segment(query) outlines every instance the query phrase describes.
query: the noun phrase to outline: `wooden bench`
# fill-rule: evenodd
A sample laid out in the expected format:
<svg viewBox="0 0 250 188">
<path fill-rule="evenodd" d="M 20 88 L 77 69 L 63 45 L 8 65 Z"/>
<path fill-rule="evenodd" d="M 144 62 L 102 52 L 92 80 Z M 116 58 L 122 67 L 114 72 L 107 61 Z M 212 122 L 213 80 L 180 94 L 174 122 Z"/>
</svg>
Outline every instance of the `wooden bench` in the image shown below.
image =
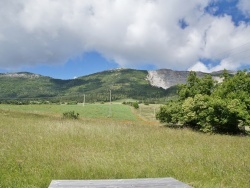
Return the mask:
<svg viewBox="0 0 250 188">
<path fill-rule="evenodd" d="M 173 178 L 146 178 L 144 179 L 118 179 L 98 180 L 53 180 L 50 185 L 49 188 L 97 188 L 132 188 L 130 187 L 137 188 L 190 188 L 192 187 L 179 181 Z"/>
</svg>

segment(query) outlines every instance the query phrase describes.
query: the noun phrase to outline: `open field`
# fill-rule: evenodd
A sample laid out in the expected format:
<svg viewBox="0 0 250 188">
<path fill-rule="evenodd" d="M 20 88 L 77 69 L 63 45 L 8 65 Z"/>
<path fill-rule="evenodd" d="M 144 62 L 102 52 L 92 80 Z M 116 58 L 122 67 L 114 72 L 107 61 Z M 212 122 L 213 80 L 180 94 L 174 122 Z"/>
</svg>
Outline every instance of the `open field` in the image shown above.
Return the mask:
<svg viewBox="0 0 250 188">
<path fill-rule="evenodd" d="M 92 179 L 172 177 L 195 187 L 250 187 L 250 165 L 249 161 L 250 155 L 250 137 L 202 134 L 185 129 L 169 129 L 162 127 L 158 124 L 149 122 L 154 106 L 141 106 L 141 112 L 133 110 L 128 106 L 116 104 L 112 105 L 112 111 L 111 118 L 109 112 L 110 106 L 106 104 L 85 105 L 87 106 L 55 105 L 38 105 L 16 106 L 0 105 L 0 187 L 21 187 L 26 188 L 47 187 L 52 179 Z M 80 120 L 69 120 L 61 118 L 63 112 L 72 110 L 80 114 Z"/>
<path fill-rule="evenodd" d="M 0 109 L 11 111 L 19 111 L 37 114 L 41 114 L 55 116 L 61 116 L 63 112 L 72 111 L 74 111 L 80 114 L 80 117 L 85 118 L 93 118 L 97 119 L 110 118 L 117 120 L 136 120 L 136 116 L 135 115 L 131 113 L 131 108 L 128 106 L 126 106 L 118 104 L 111 104 L 113 105 L 105 104 L 86 104 L 83 106 L 82 104 L 76 105 L 7 105 L 1 104 Z"/>
</svg>

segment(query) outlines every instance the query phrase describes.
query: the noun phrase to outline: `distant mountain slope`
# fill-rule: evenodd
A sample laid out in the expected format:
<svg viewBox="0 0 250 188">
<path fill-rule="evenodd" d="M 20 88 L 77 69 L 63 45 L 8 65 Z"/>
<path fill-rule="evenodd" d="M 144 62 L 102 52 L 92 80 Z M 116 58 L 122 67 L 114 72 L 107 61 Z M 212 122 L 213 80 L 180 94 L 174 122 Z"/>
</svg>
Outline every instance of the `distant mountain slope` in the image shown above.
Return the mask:
<svg viewBox="0 0 250 188">
<path fill-rule="evenodd" d="M 47 100 L 51 98 L 59 100 L 66 98 L 72 100 L 82 100 L 84 95 L 86 95 L 87 99 L 92 102 L 97 101 L 109 101 L 109 93 L 112 89 L 112 98 L 113 100 L 117 99 L 132 98 L 140 100 L 162 98 L 170 94 L 169 91 L 152 86 L 146 79 L 148 72 L 143 70 L 123 69 L 116 69 L 114 70 L 105 71 L 85 76 L 83 76 L 76 79 L 68 80 L 61 80 L 25 72 L 16 73 L 0 74 L 0 100 L 9 100 L 37 98 Z"/>
<path fill-rule="evenodd" d="M 52 96 L 56 95 L 56 90 L 52 89 L 54 88 L 52 83 L 49 82 L 51 78 L 43 76 L 25 72 L 22 72 L 18 73 L 14 73 L 0 74 L 0 98 L 3 99 L 15 98 L 38 97 L 45 97 Z"/>
<path fill-rule="evenodd" d="M 189 72 L 187 71 L 174 71 L 167 69 L 162 69 L 154 71 L 150 71 L 129 69 L 114 69 L 93 74 L 69 80 L 62 80 L 26 72 L 12 73 L 0 74 L 0 100 L 23 99 L 27 99 L 31 100 L 30 98 L 49 100 L 65 100 L 63 99 L 83 101 L 83 95 L 85 95 L 89 102 L 102 101 L 109 101 L 109 92 L 112 91 L 112 100 L 118 99 L 133 98 L 139 100 L 154 100 L 166 98 L 168 96 L 176 94 L 176 84 L 185 83 Z M 197 75 L 202 76 L 206 73 L 200 73 Z M 221 74 L 220 72 L 217 76 Z"/>
<path fill-rule="evenodd" d="M 166 96 L 170 94 L 169 91 L 165 90 L 162 88 L 158 88 L 151 85 L 147 79 L 148 71 L 143 70 L 123 69 L 115 69 L 113 70 L 105 71 L 98 73 L 93 74 L 86 76 L 77 78 L 85 82 L 85 84 L 78 87 L 74 87 L 70 90 L 73 92 L 83 92 L 88 94 L 92 94 L 93 98 L 100 98 L 100 94 L 101 95 L 109 97 L 105 94 L 111 90 L 112 90 L 112 94 L 115 99 L 132 98 L 142 100 L 146 98 L 161 98 Z M 104 98 L 103 100 L 108 100 L 108 98 L 106 99 Z"/>
</svg>

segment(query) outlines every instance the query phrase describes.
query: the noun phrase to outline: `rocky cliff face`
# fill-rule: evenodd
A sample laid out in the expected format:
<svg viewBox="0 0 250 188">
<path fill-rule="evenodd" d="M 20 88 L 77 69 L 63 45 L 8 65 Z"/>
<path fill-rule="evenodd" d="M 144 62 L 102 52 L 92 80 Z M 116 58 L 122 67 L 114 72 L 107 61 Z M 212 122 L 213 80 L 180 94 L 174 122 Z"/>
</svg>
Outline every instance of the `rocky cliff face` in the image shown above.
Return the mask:
<svg viewBox="0 0 250 188">
<path fill-rule="evenodd" d="M 178 84 L 185 84 L 187 80 L 188 74 L 189 76 L 189 71 L 175 71 L 168 69 L 158 69 L 160 70 L 148 71 L 147 81 L 148 80 L 152 86 L 158 87 L 160 88 L 167 89 Z M 214 80 L 220 82 L 223 80 L 218 76 L 213 76 L 213 73 L 211 73 L 212 76 Z M 197 71 L 197 76 L 199 77 L 203 77 L 203 76 L 208 73 L 198 72 Z"/>
</svg>

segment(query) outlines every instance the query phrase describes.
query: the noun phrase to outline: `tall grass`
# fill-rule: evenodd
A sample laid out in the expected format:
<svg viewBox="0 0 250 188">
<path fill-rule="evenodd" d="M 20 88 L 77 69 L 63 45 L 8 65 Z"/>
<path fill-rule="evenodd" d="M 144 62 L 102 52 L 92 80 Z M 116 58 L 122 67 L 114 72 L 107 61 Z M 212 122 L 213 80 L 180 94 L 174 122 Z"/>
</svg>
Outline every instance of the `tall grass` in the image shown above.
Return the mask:
<svg viewBox="0 0 250 188">
<path fill-rule="evenodd" d="M 161 105 L 159 104 L 151 104 L 149 105 L 141 104 L 138 106 L 140 106 L 139 110 L 135 111 L 136 115 L 137 114 L 143 119 L 147 121 L 157 122 L 156 121 L 156 115 L 157 111 L 159 111 Z"/>
<path fill-rule="evenodd" d="M 138 121 L 125 119 L 99 118 L 85 118 L 83 117 L 79 120 L 66 120 L 59 117 L 46 114 L 36 114 L 7 110 L 0 110 L 0 187 L 47 187 L 52 179 L 100 179 L 123 178 L 172 177 L 196 187 L 249 187 L 250 183 L 249 175 L 250 171 L 250 165 L 249 161 L 250 153 L 250 137 L 212 135 L 201 134 L 185 129 L 169 129 L 158 126 L 148 125 L 147 121 Z"/>
<path fill-rule="evenodd" d="M 82 105 L 10 105 L 0 104 L 0 109 L 5 110 L 16 111 L 29 112 L 39 114 L 47 114 L 56 116 L 60 115 L 64 112 L 70 111 L 74 111 L 80 114 L 80 117 L 85 118 L 93 118 L 97 119 L 110 118 L 118 120 L 136 120 L 136 116 L 135 115 L 131 113 L 131 108 L 128 106 L 117 104 L 88 104 L 84 106 Z"/>
</svg>

